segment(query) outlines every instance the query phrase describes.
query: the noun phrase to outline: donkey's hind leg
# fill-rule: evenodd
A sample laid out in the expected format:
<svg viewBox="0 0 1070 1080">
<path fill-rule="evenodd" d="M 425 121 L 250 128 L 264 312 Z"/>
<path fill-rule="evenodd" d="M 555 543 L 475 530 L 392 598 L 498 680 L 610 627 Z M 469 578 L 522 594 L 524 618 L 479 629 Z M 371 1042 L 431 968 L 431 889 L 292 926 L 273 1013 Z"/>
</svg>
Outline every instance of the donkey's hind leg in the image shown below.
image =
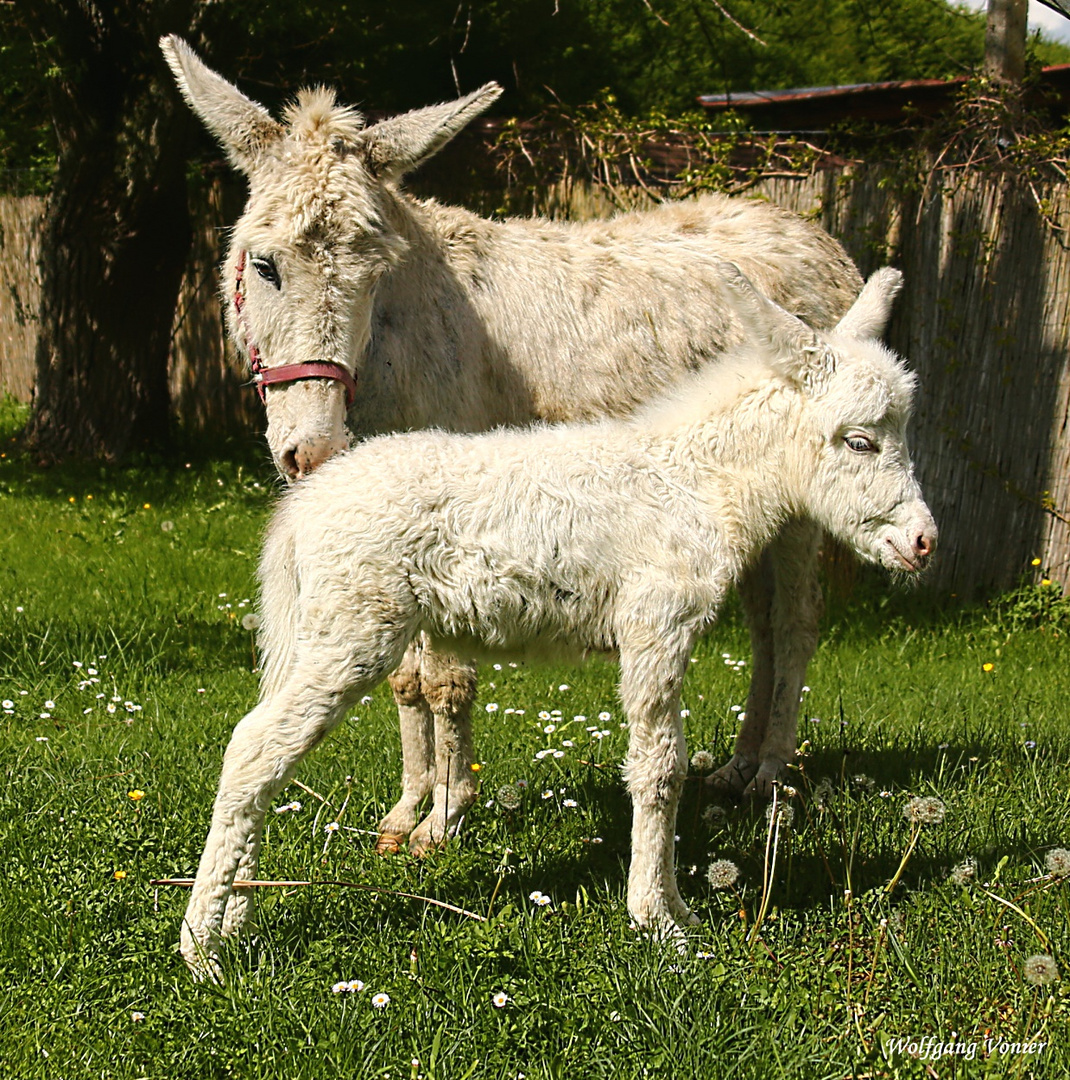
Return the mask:
<svg viewBox="0 0 1070 1080">
<path fill-rule="evenodd" d="M 759 770 L 761 748 L 766 734 L 773 697 L 775 670 L 774 636 L 772 623 L 774 595 L 774 571 L 771 556 L 767 550 L 744 574 L 737 586 L 749 631 L 752 650 L 751 680 L 741 729 L 738 733 L 733 755 L 729 761 L 709 777 L 707 783 L 714 791 L 738 800 Z"/>
<path fill-rule="evenodd" d="M 478 786 L 472 768 L 474 752 L 471 724 L 471 712 L 477 689 L 475 664 L 461 662 L 456 656 L 432 651 L 425 639 L 421 653 L 421 687 L 434 719 L 435 763 L 434 801 L 431 811 L 410 835 L 409 850 L 416 854 L 423 854 L 454 836 L 465 814 L 478 795 Z"/>
<path fill-rule="evenodd" d="M 419 805 L 433 791 L 435 774 L 434 718 L 423 691 L 421 674 L 422 640 L 418 639 L 409 646 L 400 666 L 388 679 L 398 708 L 402 755 L 402 793 L 400 799 L 382 820 L 375 850 L 381 854 L 396 853 L 417 825 Z"/>
</svg>

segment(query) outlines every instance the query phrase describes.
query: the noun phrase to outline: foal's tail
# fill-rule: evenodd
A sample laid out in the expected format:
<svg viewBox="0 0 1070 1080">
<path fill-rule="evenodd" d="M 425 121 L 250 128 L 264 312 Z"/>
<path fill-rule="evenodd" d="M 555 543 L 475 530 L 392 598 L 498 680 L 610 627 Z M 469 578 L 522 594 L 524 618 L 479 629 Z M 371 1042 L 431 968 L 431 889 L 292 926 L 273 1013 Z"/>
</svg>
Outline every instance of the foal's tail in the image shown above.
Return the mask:
<svg viewBox="0 0 1070 1080">
<path fill-rule="evenodd" d="M 264 700 L 274 694 L 283 684 L 291 668 L 298 634 L 300 580 L 298 572 L 294 518 L 285 502 L 270 522 L 259 565 L 260 593 L 259 609 L 260 619 L 258 638 L 261 672 L 260 699 Z"/>
</svg>

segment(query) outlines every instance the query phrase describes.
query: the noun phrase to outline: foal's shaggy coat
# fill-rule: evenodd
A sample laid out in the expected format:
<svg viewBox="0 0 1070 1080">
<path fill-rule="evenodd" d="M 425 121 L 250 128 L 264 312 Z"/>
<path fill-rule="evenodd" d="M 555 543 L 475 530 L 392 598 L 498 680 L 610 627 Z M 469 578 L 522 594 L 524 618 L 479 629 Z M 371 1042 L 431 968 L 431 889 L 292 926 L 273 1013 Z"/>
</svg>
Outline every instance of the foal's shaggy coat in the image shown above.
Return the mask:
<svg viewBox="0 0 1070 1080">
<path fill-rule="evenodd" d="M 359 435 L 430 427 L 458 431 L 624 415 L 739 340 L 740 332 L 720 275 L 721 260 L 733 261 L 772 299 L 813 326 L 830 328 L 851 305 L 863 282 L 840 245 L 816 225 L 763 202 L 709 196 L 603 221 L 572 223 L 517 219 L 494 222 L 462 209 L 414 199 L 398 186 L 404 174 L 443 145 L 496 99 L 501 90 L 492 83 L 460 99 L 369 125 L 325 90 L 303 92 L 281 123 L 201 62 L 183 41 L 171 36 L 161 43 L 182 92 L 249 182 L 249 201 L 232 234 L 222 276 L 230 331 L 239 346 L 269 369 L 315 362 L 339 365 L 358 380 L 348 425 Z M 715 780 L 732 794 L 764 796 L 794 750 L 800 689 L 817 639 L 820 598 L 816 577 L 817 529 L 797 519 L 785 524 L 765 560 L 739 581 L 754 648 L 751 689 L 735 755 Z M 475 693 L 474 668 L 464 658 L 417 646 L 391 680 L 402 724 L 403 796 L 382 822 L 381 849 L 425 850 L 451 834 L 475 795 L 469 715 Z M 266 387 L 269 446 L 283 475 L 302 475 L 348 444 L 343 383 L 306 379 Z M 419 822 L 418 807 L 433 792 L 434 808 Z M 257 876 L 251 853 L 242 876 Z"/>
<path fill-rule="evenodd" d="M 234 876 L 249 837 L 259 837 L 265 813 L 304 755 L 342 718 L 349 706 L 394 670 L 414 636 L 424 631 L 435 645 L 467 655 L 581 656 L 595 651 L 620 657 L 620 697 L 631 726 L 625 774 L 633 803 L 632 858 L 628 887 L 628 909 L 639 925 L 672 935 L 694 920 L 674 885 L 673 833 L 687 757 L 678 706 L 681 684 L 696 637 L 711 624 L 727 590 L 788 518 L 806 514 L 871 560 L 909 571 L 921 568 L 935 544 L 935 527 L 914 479 L 904 436 L 915 380 L 875 338 L 900 281 L 897 271 L 879 271 L 834 333 L 821 337 L 753 290 L 736 269 L 721 268 L 756 339 L 745 351 L 684 380 L 677 390 L 629 420 L 468 436 L 424 432 L 375 439 L 326 463 L 284 499 L 271 523 L 261 563 L 264 672 L 260 703 L 237 726 L 228 746 L 210 832 L 183 927 L 182 952 L 194 971 L 216 973 L 217 942 Z"/>
</svg>

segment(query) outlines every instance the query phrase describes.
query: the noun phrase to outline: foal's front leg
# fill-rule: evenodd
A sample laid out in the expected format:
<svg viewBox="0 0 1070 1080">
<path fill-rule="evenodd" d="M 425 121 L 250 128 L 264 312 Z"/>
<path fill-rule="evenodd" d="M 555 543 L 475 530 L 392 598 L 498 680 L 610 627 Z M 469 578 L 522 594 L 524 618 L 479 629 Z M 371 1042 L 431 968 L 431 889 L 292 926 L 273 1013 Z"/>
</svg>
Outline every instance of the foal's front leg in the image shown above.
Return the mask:
<svg viewBox="0 0 1070 1080">
<path fill-rule="evenodd" d="M 793 759 L 797 745 L 800 702 L 807 666 L 817 647 L 823 603 L 818 574 L 819 551 L 822 534 L 820 527 L 806 520 L 796 520 L 788 523 L 769 549 L 774 585 L 771 626 L 775 664 L 775 679 L 768 721 L 759 751 L 760 763 L 756 774 L 743 793 L 744 798 L 771 799 L 773 783 L 782 778 L 786 764 Z"/>
<path fill-rule="evenodd" d="M 254 855 L 272 799 L 284 788 L 301 758 L 343 717 L 348 697 L 294 678 L 281 691 L 259 704 L 238 723 L 226 751 L 210 828 L 181 930 L 181 952 L 195 977 L 219 980 L 219 939 L 238 866 Z M 246 910 L 239 904 L 227 922 L 227 930 L 233 931 Z"/>
<path fill-rule="evenodd" d="M 770 556 L 767 550 L 745 572 L 737 586 L 750 636 L 752 655 L 750 685 L 741 729 L 738 733 L 732 758 L 705 781 L 717 792 L 738 800 L 759 770 L 761 747 L 766 734 L 772 703 L 776 669 L 772 617 L 774 594 L 774 571 Z"/>
<path fill-rule="evenodd" d="M 629 750 L 623 771 L 633 804 L 632 857 L 628 882 L 628 909 L 637 924 L 665 936 L 680 938 L 680 928 L 698 922 L 678 892 L 674 861 L 674 840 L 678 804 L 687 770 L 687 752 L 679 706 L 682 682 L 695 637 L 674 628 L 640 635 L 632 633 L 630 642 L 621 646 L 621 698 L 630 726 Z"/>
</svg>

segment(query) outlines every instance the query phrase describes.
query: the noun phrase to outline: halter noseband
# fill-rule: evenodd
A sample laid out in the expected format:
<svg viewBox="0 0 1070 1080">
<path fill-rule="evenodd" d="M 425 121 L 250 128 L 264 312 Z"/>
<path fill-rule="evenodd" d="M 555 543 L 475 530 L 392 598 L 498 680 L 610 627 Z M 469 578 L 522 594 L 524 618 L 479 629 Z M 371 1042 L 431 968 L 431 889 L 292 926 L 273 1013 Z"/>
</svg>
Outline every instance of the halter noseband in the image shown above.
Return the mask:
<svg viewBox="0 0 1070 1080">
<path fill-rule="evenodd" d="M 240 253 L 237 265 L 234 297 L 233 301 L 238 320 L 245 331 L 247 348 L 255 387 L 262 403 L 266 403 L 266 386 L 270 384 L 289 382 L 313 378 L 333 379 L 343 384 L 346 392 L 346 409 L 351 408 L 356 396 L 357 384 L 354 376 L 339 364 L 327 361 L 315 361 L 269 368 L 263 365 L 257 346 L 248 340 L 248 330 L 243 317 L 245 299 L 244 276 L 246 253 L 243 249 Z"/>
</svg>

